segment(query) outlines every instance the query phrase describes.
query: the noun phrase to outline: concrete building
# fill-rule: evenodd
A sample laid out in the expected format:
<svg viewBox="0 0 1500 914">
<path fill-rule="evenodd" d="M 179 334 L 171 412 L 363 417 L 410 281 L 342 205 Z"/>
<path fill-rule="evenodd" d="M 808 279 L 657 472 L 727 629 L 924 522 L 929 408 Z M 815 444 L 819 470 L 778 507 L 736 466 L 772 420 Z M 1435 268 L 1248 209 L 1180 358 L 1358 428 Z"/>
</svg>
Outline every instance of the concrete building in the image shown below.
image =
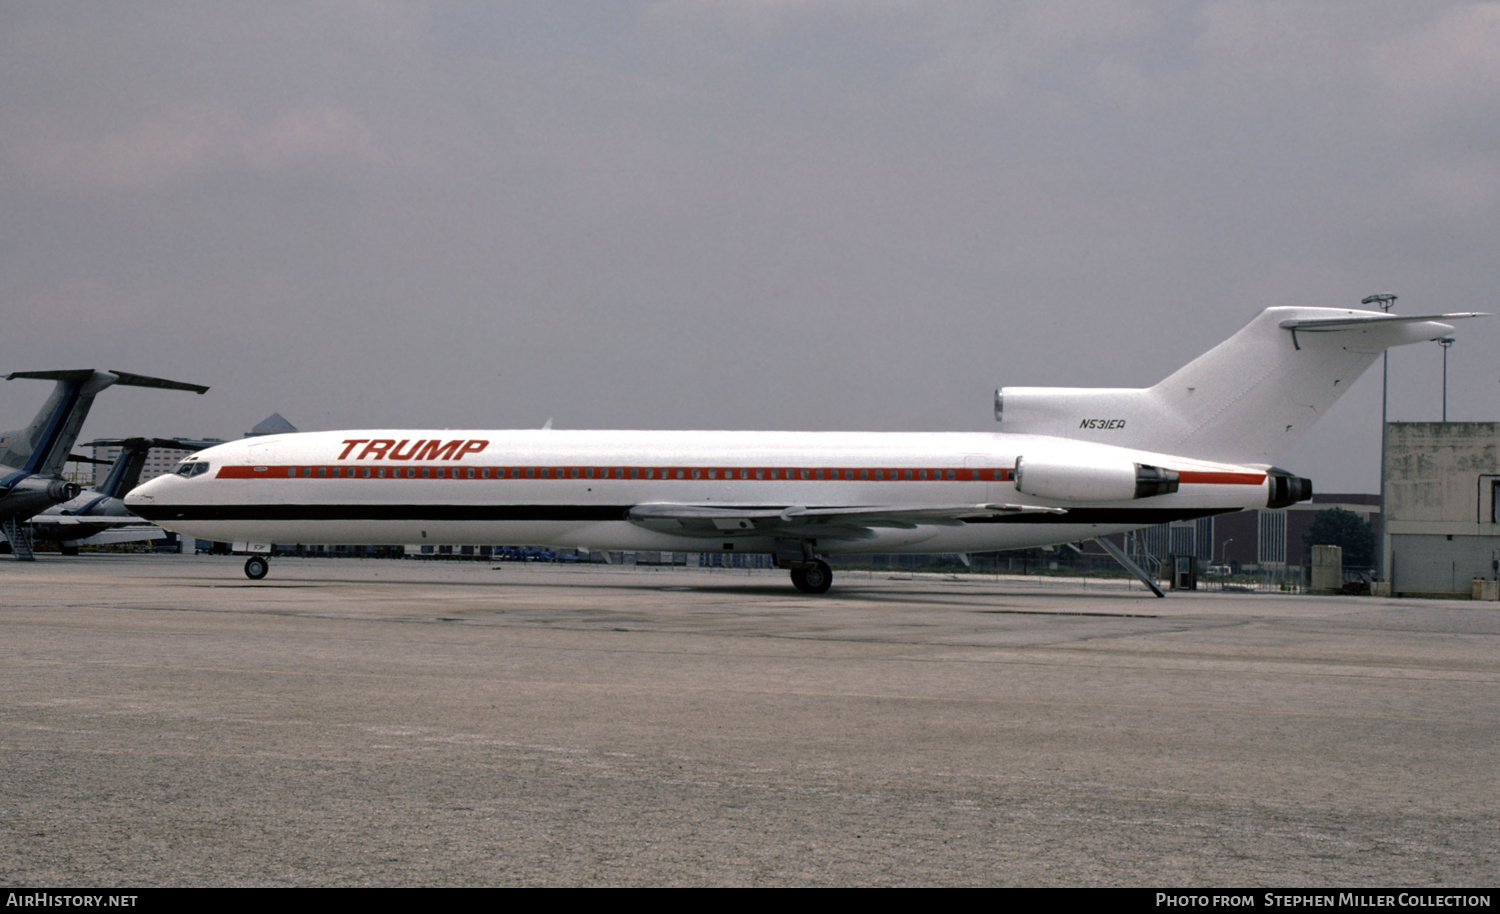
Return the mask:
<svg viewBox="0 0 1500 914">
<path fill-rule="evenodd" d="M 1392 594 L 1470 596 L 1475 578 L 1495 580 L 1500 559 L 1500 422 L 1403 422 L 1387 424 L 1387 521 L 1382 541 Z"/>
</svg>

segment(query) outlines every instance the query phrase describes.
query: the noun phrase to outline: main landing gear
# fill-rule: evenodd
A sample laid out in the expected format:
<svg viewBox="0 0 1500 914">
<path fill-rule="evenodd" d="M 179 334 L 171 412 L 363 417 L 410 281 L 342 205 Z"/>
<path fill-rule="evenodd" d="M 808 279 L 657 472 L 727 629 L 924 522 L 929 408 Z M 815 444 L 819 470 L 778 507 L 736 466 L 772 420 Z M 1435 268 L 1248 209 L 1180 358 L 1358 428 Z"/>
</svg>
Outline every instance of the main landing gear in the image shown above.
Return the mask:
<svg viewBox="0 0 1500 914">
<path fill-rule="evenodd" d="M 268 573 L 269 565 L 267 557 L 258 555 L 252 555 L 245 561 L 244 572 L 247 577 L 252 580 L 260 580 L 265 578 Z"/>
<path fill-rule="evenodd" d="M 818 560 L 811 564 L 791 567 L 791 579 L 795 588 L 801 592 L 811 594 L 824 594 L 830 589 L 832 581 L 832 574 L 830 566 L 824 561 Z"/>
<path fill-rule="evenodd" d="M 774 558 L 778 567 L 790 569 L 792 583 L 799 592 L 810 594 L 823 594 L 829 590 L 832 582 L 832 572 L 828 564 L 818 557 L 816 540 L 810 539 L 783 537 L 774 541 Z"/>
</svg>

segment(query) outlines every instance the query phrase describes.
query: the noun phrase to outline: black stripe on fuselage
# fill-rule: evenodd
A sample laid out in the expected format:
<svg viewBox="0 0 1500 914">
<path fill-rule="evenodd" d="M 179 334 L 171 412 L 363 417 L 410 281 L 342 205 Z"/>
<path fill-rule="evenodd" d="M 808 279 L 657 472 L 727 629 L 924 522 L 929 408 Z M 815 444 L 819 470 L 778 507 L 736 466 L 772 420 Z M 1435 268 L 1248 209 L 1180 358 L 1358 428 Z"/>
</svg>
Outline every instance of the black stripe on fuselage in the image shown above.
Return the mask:
<svg viewBox="0 0 1500 914">
<path fill-rule="evenodd" d="M 625 520 L 632 505 L 579 505 L 553 504 L 484 505 L 385 504 L 286 504 L 278 505 L 134 505 L 131 511 L 151 521 L 394 521 L 588 522 Z M 964 518 L 968 524 L 1032 524 L 1075 525 L 1094 524 L 1147 526 L 1177 520 L 1187 520 L 1242 510 L 1238 508 L 1186 508 L 1070 508 L 1067 514 L 1013 514 Z M 748 511 L 786 508 L 785 504 L 759 507 L 737 506 Z M 841 523 L 859 523 L 858 516 L 838 518 Z"/>
<path fill-rule="evenodd" d="M 1163 508 L 1070 508 L 1065 515 L 1037 514 L 986 516 L 962 518 L 968 524 L 1031 524 L 1064 525 L 1073 524 L 1150 526 L 1175 521 L 1192 520 L 1246 510 L 1242 507 L 1177 509 Z"/>
</svg>

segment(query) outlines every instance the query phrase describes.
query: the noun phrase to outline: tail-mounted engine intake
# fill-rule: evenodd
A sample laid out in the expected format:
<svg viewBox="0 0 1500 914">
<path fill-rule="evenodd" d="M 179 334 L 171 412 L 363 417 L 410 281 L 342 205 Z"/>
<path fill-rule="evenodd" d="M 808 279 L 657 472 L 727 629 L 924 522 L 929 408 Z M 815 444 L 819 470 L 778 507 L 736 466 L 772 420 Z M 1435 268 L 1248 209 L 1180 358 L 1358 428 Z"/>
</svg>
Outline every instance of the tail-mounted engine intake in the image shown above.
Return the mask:
<svg viewBox="0 0 1500 914">
<path fill-rule="evenodd" d="M 1273 468 L 1268 472 L 1269 492 L 1267 507 L 1272 509 L 1285 507 L 1299 502 L 1311 500 L 1313 493 L 1312 483 L 1310 479 L 1295 476 L 1285 471 Z"/>
<path fill-rule="evenodd" d="M 45 493 L 45 498 L 54 503 L 69 501 L 77 497 L 81 492 L 81 487 L 77 484 L 63 480 L 32 476 L 17 480 L 9 487 L 0 487 L 0 494 L 24 494 L 33 496 Z"/>
<path fill-rule="evenodd" d="M 1082 464 L 1053 462 L 1040 459 L 1018 458 L 1015 471 L 1015 484 L 1019 492 L 1041 498 L 1077 501 L 1124 501 L 1174 493 L 1179 489 L 1179 474 L 1175 471 L 1127 461 Z"/>
</svg>

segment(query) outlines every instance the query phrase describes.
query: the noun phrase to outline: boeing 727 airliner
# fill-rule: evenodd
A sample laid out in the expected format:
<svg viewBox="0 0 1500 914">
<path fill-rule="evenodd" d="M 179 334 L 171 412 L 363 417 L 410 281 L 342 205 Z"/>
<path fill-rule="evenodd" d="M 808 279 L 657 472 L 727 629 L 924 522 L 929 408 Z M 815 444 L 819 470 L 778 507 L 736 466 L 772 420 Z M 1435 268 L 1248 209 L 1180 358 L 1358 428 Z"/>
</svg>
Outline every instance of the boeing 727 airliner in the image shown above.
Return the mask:
<svg viewBox="0 0 1500 914">
<path fill-rule="evenodd" d="M 1096 540 L 1156 591 L 1149 578 L 1103 536 L 1145 526 L 1259 507 L 1280 507 L 1311 498 L 1311 483 L 1272 464 L 1388 347 L 1439 338 L 1453 330 L 1443 320 L 1480 316 L 1472 313 L 1411 317 L 1342 309 L 1272 308 L 1225 342 L 1149 389 L 1004 388 L 996 392 L 997 433 L 683 432 L 523 430 L 495 431 L 369 430 L 291 434 L 243 440 L 204 450 L 126 497 L 131 511 L 179 533 L 269 551 L 269 544 L 504 543 L 599 549 L 770 553 L 806 593 L 826 593 L 833 578 L 825 554 L 866 552 L 967 553 Z M 245 573 L 259 579 L 268 571 L 264 556 L 251 555 Z"/>
</svg>

